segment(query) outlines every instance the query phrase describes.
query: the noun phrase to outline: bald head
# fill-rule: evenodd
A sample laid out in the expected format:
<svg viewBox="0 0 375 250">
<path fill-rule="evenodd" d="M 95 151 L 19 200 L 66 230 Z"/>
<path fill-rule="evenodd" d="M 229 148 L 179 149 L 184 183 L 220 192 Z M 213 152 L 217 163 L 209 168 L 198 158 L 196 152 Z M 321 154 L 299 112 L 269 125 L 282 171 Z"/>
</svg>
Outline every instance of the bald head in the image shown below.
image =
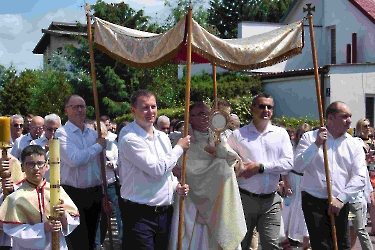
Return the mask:
<svg viewBox="0 0 375 250">
<path fill-rule="evenodd" d="M 30 134 L 33 140 L 37 139 L 37 138 L 41 137 L 44 131 L 44 118 L 43 118 L 40 116 L 34 116 L 32 119 L 30 127 Z"/>
</svg>

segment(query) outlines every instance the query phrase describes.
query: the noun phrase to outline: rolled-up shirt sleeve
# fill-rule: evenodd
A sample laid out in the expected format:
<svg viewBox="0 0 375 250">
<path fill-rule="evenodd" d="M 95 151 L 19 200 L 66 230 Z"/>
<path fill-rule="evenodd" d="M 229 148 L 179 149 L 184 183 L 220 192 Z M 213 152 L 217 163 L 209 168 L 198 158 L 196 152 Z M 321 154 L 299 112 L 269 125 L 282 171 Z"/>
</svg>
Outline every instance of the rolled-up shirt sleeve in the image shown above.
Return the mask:
<svg viewBox="0 0 375 250">
<path fill-rule="evenodd" d="M 133 137 L 131 138 L 125 138 L 121 146 L 125 157 L 134 165 L 138 168 L 145 172 L 149 175 L 155 178 L 159 178 L 163 176 L 167 172 L 172 170 L 175 166 L 179 157 L 183 154 L 183 150 L 178 144 L 169 152 L 162 157 L 158 157 L 158 154 L 153 154 L 147 144 L 143 141 L 137 138 Z"/>
<path fill-rule="evenodd" d="M 299 143 L 296 150 L 296 155 L 294 163 L 294 169 L 295 171 L 300 173 L 304 173 L 309 166 L 309 164 L 315 156 L 318 153 L 319 149 L 315 143 L 315 141 L 313 142 L 304 134 L 299 142 Z"/>
</svg>

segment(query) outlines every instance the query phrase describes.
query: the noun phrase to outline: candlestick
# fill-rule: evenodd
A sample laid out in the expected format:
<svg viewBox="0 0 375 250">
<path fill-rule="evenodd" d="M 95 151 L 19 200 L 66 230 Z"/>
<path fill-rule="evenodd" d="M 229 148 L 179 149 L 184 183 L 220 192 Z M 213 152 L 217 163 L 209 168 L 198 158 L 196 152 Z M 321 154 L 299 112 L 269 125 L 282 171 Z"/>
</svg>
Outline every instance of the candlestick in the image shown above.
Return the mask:
<svg viewBox="0 0 375 250">
<path fill-rule="evenodd" d="M 5 180 L 10 178 L 11 174 L 9 167 L 9 159 L 7 151 L 7 149 L 11 147 L 10 142 L 10 117 L 0 117 L 0 148 L 2 152 L 2 156 L 1 156 L 3 161 L 7 161 L 7 163 L 2 163 L 0 166 L 0 176 L 4 181 L 2 181 L 2 187 L 4 196 L 4 200 L 8 194 L 9 194 L 11 190 L 4 187 L 4 183 Z"/>
<path fill-rule="evenodd" d="M 0 117 L 0 147 L 3 148 L 9 148 L 10 146 L 10 117 Z"/>
<path fill-rule="evenodd" d="M 50 209 L 51 213 L 50 218 L 52 220 L 60 220 L 59 216 L 53 212 L 53 206 L 60 205 L 60 144 L 59 139 L 52 139 L 48 141 L 49 149 L 50 157 L 49 155 L 50 175 Z M 59 231 L 55 232 L 52 232 L 52 250 L 56 250 L 60 249 L 60 232 Z"/>
</svg>

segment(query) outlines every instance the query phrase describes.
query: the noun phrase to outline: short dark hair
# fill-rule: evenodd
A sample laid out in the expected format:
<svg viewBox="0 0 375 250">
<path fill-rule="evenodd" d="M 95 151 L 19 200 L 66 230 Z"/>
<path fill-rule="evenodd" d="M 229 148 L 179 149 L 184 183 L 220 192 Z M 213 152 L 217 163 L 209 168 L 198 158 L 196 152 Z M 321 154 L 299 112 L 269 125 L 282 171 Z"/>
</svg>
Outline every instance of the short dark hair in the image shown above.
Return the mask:
<svg viewBox="0 0 375 250">
<path fill-rule="evenodd" d="M 130 103 L 133 108 L 134 106 L 135 108 L 138 97 L 143 96 L 149 97 L 154 96 L 155 98 L 156 100 L 156 98 L 155 94 L 151 91 L 143 89 L 141 90 L 139 90 L 133 93 L 130 98 Z"/>
<path fill-rule="evenodd" d="M 111 119 L 106 115 L 104 115 L 100 117 L 100 121 L 104 122 L 108 120 L 111 121 Z"/>
<path fill-rule="evenodd" d="M 22 150 L 21 155 L 21 162 L 24 163 L 27 156 L 30 156 L 34 154 L 42 156 L 43 155 L 46 159 L 46 153 L 45 149 L 44 149 L 39 145 L 29 145 Z"/>
<path fill-rule="evenodd" d="M 270 94 L 265 92 L 261 92 L 252 99 L 252 106 L 256 106 L 257 102 L 258 99 L 263 97 L 264 98 L 268 98 L 273 99 L 273 98 Z"/>
<path fill-rule="evenodd" d="M 337 107 L 339 103 L 344 104 L 345 104 L 345 103 L 341 101 L 337 101 L 332 103 L 327 107 L 325 115 L 326 120 L 330 114 L 333 115 L 334 115 L 338 112 L 338 108 Z"/>
<path fill-rule="evenodd" d="M 68 97 L 64 100 L 64 108 L 67 106 L 71 98 L 74 97 L 80 98 L 84 100 L 83 97 L 80 96 L 76 94 L 74 94 Z"/>
</svg>

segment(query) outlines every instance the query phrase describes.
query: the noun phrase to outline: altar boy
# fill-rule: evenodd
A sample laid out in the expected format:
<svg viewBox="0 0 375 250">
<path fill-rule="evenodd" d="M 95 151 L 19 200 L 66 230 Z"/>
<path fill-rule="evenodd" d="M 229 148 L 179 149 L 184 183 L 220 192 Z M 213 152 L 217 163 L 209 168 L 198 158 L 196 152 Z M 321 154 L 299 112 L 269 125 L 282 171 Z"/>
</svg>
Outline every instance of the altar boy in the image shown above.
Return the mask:
<svg viewBox="0 0 375 250">
<path fill-rule="evenodd" d="M 51 215 L 50 206 L 50 184 L 43 178 L 48 168 L 48 164 L 45 157 L 45 151 L 41 146 L 35 145 L 30 145 L 23 149 L 21 154 L 22 170 L 26 175 L 26 177 L 20 186 L 18 190 L 13 193 L 6 198 L 0 208 L 0 221 L 3 227 L 4 232 L 13 238 L 13 249 L 51 249 L 52 231 L 60 231 L 60 249 L 68 249 L 65 240 L 65 236 L 71 233 L 79 224 L 78 209 L 66 193 L 62 187 L 60 187 L 60 196 L 61 204 L 53 207 L 54 211 L 61 216 L 61 221 L 49 221 L 47 218 Z"/>
</svg>

